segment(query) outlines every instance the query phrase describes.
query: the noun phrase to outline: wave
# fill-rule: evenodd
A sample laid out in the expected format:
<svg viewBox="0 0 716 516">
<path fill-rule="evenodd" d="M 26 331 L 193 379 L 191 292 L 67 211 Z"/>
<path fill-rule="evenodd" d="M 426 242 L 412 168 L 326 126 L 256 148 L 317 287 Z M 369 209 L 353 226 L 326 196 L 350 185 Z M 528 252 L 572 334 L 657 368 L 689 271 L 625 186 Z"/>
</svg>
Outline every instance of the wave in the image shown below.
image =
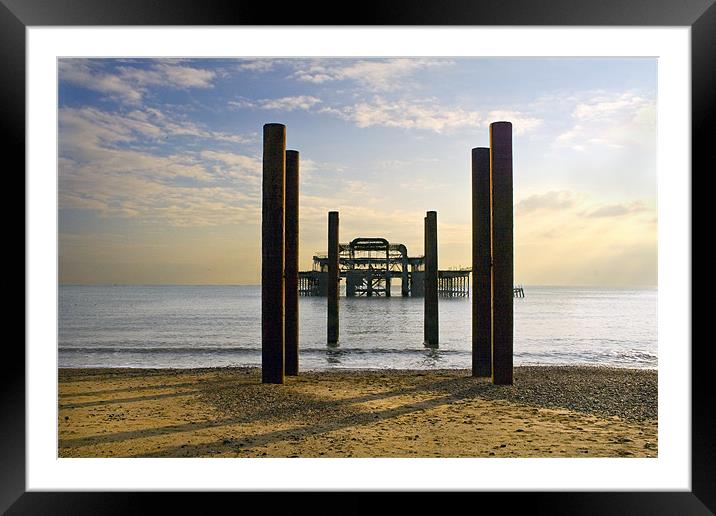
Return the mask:
<svg viewBox="0 0 716 516">
<path fill-rule="evenodd" d="M 555 351 L 546 352 L 518 351 L 514 353 L 515 360 L 521 363 L 585 363 L 612 364 L 616 363 L 625 364 L 630 363 L 655 365 L 659 359 L 656 354 L 640 350 L 617 350 L 589 351 L 581 349 L 573 352 Z M 95 346 L 93 347 L 59 347 L 59 353 L 72 354 L 177 354 L 202 355 L 256 355 L 261 353 L 261 347 L 195 346 L 137 347 Z M 432 355 L 462 357 L 468 357 L 472 354 L 470 350 L 419 348 L 347 348 L 341 347 L 325 348 L 304 348 L 300 350 L 301 355 L 322 355 L 337 357 L 341 356 L 394 355 Z"/>
<path fill-rule="evenodd" d="M 200 353 L 211 353 L 246 354 L 261 353 L 262 349 L 257 348 L 218 346 L 198 346 L 194 347 L 188 346 L 146 347 L 124 347 L 97 346 L 93 347 L 62 347 L 58 350 L 63 353 L 189 353 L 193 354 Z M 407 354 L 438 352 L 445 354 L 469 355 L 471 351 L 459 350 L 434 350 L 430 348 L 350 348 L 338 347 L 334 348 L 300 348 L 300 354 L 394 354 L 409 353 Z"/>
</svg>

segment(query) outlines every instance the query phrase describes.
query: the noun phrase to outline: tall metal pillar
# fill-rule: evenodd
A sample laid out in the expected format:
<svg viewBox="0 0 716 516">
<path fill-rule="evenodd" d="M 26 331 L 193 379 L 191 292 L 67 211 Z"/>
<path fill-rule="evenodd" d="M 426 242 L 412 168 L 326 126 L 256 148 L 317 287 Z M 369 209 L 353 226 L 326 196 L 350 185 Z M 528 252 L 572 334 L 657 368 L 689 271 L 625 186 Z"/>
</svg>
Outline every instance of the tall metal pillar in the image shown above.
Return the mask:
<svg viewBox="0 0 716 516">
<path fill-rule="evenodd" d="M 299 371 L 299 303 L 298 276 L 299 252 L 299 152 L 294 150 L 286 150 L 286 175 L 285 198 L 286 211 L 285 216 L 285 375 L 297 375 Z"/>
<path fill-rule="evenodd" d="M 327 344 L 338 344 L 339 328 L 339 220 L 339 213 L 335 211 L 328 212 L 328 274 L 327 297 Z"/>
<path fill-rule="evenodd" d="M 493 262 L 492 273 L 493 297 L 493 384 L 513 384 L 513 378 L 513 204 L 512 124 L 508 122 L 494 122 L 490 126 L 492 201 L 492 258 Z"/>
<path fill-rule="evenodd" d="M 490 377 L 492 373 L 492 300 L 491 247 L 491 197 L 490 174 L 490 148 L 473 148 L 472 153 L 472 263 L 473 285 L 472 310 L 472 377 Z"/>
<path fill-rule="evenodd" d="M 285 152 L 286 126 L 281 124 L 267 124 L 263 126 L 262 229 L 262 383 L 284 383 L 284 277 L 285 171 Z"/>
<path fill-rule="evenodd" d="M 424 334 L 425 346 L 437 347 L 439 342 L 438 333 L 438 256 L 437 233 L 437 212 L 433 211 L 428 211 L 425 220 L 425 239 L 426 243 L 425 254 L 425 286 L 424 313 L 425 321 Z"/>
</svg>

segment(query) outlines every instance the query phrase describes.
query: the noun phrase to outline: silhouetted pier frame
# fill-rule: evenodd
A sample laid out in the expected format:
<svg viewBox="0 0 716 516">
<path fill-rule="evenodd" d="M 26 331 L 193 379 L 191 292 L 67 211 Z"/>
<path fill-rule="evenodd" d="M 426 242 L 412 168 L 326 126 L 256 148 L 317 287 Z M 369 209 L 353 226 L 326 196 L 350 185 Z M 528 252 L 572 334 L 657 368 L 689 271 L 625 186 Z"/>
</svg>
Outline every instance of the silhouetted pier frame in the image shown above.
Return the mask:
<svg viewBox="0 0 716 516">
<path fill-rule="evenodd" d="M 407 247 L 403 244 L 391 242 L 381 237 L 358 237 L 348 242 L 339 244 L 339 277 L 345 280 L 345 296 L 350 298 L 357 297 L 390 297 L 393 280 L 399 279 L 401 283 L 400 293 L 401 297 L 424 297 L 425 256 L 409 256 Z M 324 251 L 314 252 L 312 271 L 299 271 L 299 294 L 303 296 L 326 296 L 328 279 L 328 254 Z M 438 270 L 438 297 L 468 297 L 470 293 L 470 267 L 457 269 Z"/>
<path fill-rule="evenodd" d="M 514 284 L 513 197 L 512 123 L 496 122 L 490 125 L 490 148 L 472 148 L 472 260 L 473 286 L 472 315 L 472 376 L 491 376 L 494 384 L 513 384 L 514 297 L 524 297 L 524 288 Z M 298 295 L 312 295 L 321 284 L 318 271 L 298 272 L 299 209 L 298 205 L 299 151 L 286 151 L 286 127 L 282 124 L 266 124 L 263 129 L 262 230 L 262 383 L 284 383 L 284 375 L 298 375 Z M 424 220 L 424 344 L 437 349 L 439 343 L 438 296 L 470 295 L 469 270 L 438 271 L 437 211 L 428 211 Z M 341 271 L 341 253 L 347 247 L 339 242 L 339 213 L 331 210 L 328 214 L 327 296 L 327 344 L 337 346 L 339 338 L 339 299 Z M 355 272 L 355 249 L 378 249 L 385 254 L 383 275 L 384 287 L 373 289 L 372 264 L 368 264 L 368 284 L 364 282 L 366 295 L 382 292 L 390 297 L 391 276 L 391 244 L 382 238 L 359 238 L 351 242 L 351 272 Z M 399 244 L 402 283 L 401 294 L 405 297 L 411 290 L 416 267 L 409 259 L 405 247 Z M 353 294 L 363 291 L 354 285 Z"/>
</svg>

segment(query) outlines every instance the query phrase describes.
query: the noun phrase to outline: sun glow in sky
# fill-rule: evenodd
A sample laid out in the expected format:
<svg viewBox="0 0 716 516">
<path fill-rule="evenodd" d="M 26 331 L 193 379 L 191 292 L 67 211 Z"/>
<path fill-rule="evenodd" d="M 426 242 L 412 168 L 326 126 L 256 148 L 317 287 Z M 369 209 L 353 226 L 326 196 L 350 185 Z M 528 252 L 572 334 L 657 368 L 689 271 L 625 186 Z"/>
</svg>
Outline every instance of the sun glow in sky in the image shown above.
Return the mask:
<svg viewBox="0 0 716 516">
<path fill-rule="evenodd" d="M 313 254 L 326 248 L 328 210 L 339 210 L 341 242 L 361 236 L 383 237 L 407 245 L 410 256 L 423 254 L 423 218 L 427 210 L 438 210 L 439 267 L 470 266 L 470 150 L 488 144 L 489 122 L 508 119 L 514 124 L 515 282 L 536 285 L 655 286 L 657 280 L 656 59 L 447 58 L 223 59 L 59 59 L 59 278 L 61 283 L 176 284 L 256 284 L 260 282 L 261 136 L 263 123 L 276 122 L 287 125 L 287 148 L 301 151 L 300 269 L 309 270 Z"/>
</svg>

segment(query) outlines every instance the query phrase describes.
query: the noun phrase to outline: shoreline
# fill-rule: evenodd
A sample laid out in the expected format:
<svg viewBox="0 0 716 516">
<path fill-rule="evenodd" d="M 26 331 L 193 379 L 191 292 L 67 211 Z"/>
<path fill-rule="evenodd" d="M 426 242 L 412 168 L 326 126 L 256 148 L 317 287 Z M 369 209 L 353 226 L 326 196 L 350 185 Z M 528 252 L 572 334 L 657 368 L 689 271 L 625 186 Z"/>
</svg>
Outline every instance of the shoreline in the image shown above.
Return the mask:
<svg viewBox="0 0 716 516">
<path fill-rule="evenodd" d="M 516 366 L 514 386 L 495 386 L 487 379 L 472 378 L 468 369 L 336 369 L 302 372 L 298 377 L 286 377 L 285 385 L 261 385 L 259 367 L 222 367 L 187 369 L 93 368 L 59 368 L 58 431 L 58 453 L 60 457 L 538 457 L 657 457 L 657 371 L 606 366 Z"/>
<path fill-rule="evenodd" d="M 57 371 L 85 371 L 89 370 L 98 371 L 109 371 L 113 370 L 130 371 L 138 370 L 145 371 L 204 371 L 228 369 L 242 370 L 247 369 L 260 369 L 259 365 L 218 365 L 216 366 L 165 367 L 113 366 L 100 367 L 92 366 L 59 366 Z M 370 372 L 385 372 L 385 371 L 418 373 L 423 372 L 466 372 L 469 376 L 470 370 L 466 368 L 427 368 L 421 369 L 415 368 L 343 367 L 332 366 L 323 368 L 311 368 L 301 369 L 301 373 L 335 372 L 359 372 L 363 371 Z M 543 367 L 554 368 L 585 368 L 608 369 L 644 371 L 658 371 L 658 367 L 648 366 L 641 367 L 632 365 L 598 364 L 583 363 L 528 363 L 524 364 L 516 364 L 513 368 L 539 368 Z"/>
</svg>

